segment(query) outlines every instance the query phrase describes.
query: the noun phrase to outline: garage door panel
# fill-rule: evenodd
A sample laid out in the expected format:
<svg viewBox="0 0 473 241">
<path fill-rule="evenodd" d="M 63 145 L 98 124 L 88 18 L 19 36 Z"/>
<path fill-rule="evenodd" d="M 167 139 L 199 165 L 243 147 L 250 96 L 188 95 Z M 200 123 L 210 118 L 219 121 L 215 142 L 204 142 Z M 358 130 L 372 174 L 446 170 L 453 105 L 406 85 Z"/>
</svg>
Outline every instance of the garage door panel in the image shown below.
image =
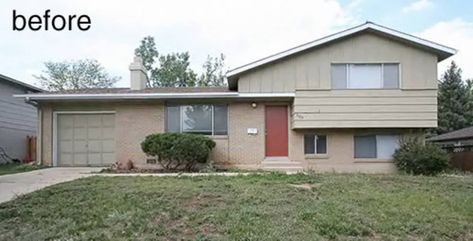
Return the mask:
<svg viewBox="0 0 473 241">
<path fill-rule="evenodd" d="M 74 115 L 74 127 L 79 127 L 86 128 L 87 126 L 87 116 L 85 115 Z"/>
<path fill-rule="evenodd" d="M 100 140 L 90 140 L 89 138 L 88 142 L 87 147 L 88 145 L 88 152 L 98 152 L 98 153 L 102 152 L 102 141 Z"/>
<path fill-rule="evenodd" d="M 88 164 L 92 166 L 98 166 L 102 165 L 102 153 L 89 153 L 88 156 Z"/>
<path fill-rule="evenodd" d="M 78 127 L 80 128 L 74 128 L 73 131 L 73 135 L 75 140 L 86 140 L 87 138 L 87 128 L 83 127 Z"/>
<path fill-rule="evenodd" d="M 73 121 L 74 117 L 70 115 L 62 115 L 58 117 L 59 124 L 58 125 L 59 128 L 71 128 L 73 125 Z"/>
<path fill-rule="evenodd" d="M 109 165 L 115 162 L 115 118 L 114 114 L 59 114 L 57 120 L 58 135 L 57 149 L 58 166 L 104 166 Z"/>
<path fill-rule="evenodd" d="M 63 141 L 62 140 L 58 143 L 59 145 L 59 149 L 61 153 L 72 153 L 73 151 L 73 142 L 71 140 L 67 140 Z"/>
<path fill-rule="evenodd" d="M 73 165 L 76 166 L 86 166 L 87 164 L 87 154 L 85 153 L 74 153 L 73 158 L 74 156 Z"/>
<path fill-rule="evenodd" d="M 87 141 L 83 140 L 84 141 L 80 140 L 75 140 L 73 146 L 75 154 L 76 153 L 86 153 L 87 151 Z"/>
<path fill-rule="evenodd" d="M 99 127 L 91 127 L 91 128 L 89 127 L 87 131 L 87 137 L 89 140 L 92 139 L 101 139 L 102 137 L 102 129 Z"/>
<path fill-rule="evenodd" d="M 102 125 L 102 117 L 99 115 L 88 115 L 87 118 L 87 124 L 88 128 L 95 127 L 99 127 L 99 129 Z"/>
<path fill-rule="evenodd" d="M 59 159 L 61 162 L 60 164 L 64 166 L 72 166 L 73 161 L 73 157 L 72 153 L 60 153 L 59 155 Z"/>
<path fill-rule="evenodd" d="M 68 128 L 64 128 L 59 131 L 59 140 L 72 140 L 73 138 L 73 133 L 72 129 Z"/>
</svg>

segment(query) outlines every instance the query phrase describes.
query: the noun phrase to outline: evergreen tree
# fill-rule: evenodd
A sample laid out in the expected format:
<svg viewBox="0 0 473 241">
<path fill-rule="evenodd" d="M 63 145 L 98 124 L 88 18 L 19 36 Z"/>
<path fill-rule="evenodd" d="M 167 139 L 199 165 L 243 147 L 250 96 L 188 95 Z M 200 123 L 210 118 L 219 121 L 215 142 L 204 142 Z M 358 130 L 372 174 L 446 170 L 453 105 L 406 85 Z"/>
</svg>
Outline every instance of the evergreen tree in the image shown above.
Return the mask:
<svg viewBox="0 0 473 241">
<path fill-rule="evenodd" d="M 452 63 L 442 76 L 439 87 L 438 100 L 438 123 L 437 134 L 441 134 L 447 132 L 467 127 L 473 125 L 473 106 L 471 96 L 471 91 L 466 83 L 463 82 L 461 76 L 462 70 L 452 60 Z"/>
</svg>

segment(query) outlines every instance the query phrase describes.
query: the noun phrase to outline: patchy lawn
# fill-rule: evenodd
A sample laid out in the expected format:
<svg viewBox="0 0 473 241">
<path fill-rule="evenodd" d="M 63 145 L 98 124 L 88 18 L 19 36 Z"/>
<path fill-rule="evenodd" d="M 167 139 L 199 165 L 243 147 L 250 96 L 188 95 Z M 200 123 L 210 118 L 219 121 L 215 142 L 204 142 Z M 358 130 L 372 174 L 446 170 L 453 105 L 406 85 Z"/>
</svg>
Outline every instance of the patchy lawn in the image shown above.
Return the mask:
<svg viewBox="0 0 473 241">
<path fill-rule="evenodd" d="M 0 240 L 313 240 L 328 239 L 347 240 L 473 240 L 473 176 L 453 177 L 417 177 L 397 175 L 376 176 L 372 175 L 296 175 L 268 174 L 232 177 L 91 177 L 49 187 L 0 205 Z"/>
<path fill-rule="evenodd" d="M 11 163 L 9 164 L 0 164 L 0 175 L 14 174 L 15 173 L 26 172 L 36 170 L 43 168 L 42 166 L 26 164 Z"/>
</svg>

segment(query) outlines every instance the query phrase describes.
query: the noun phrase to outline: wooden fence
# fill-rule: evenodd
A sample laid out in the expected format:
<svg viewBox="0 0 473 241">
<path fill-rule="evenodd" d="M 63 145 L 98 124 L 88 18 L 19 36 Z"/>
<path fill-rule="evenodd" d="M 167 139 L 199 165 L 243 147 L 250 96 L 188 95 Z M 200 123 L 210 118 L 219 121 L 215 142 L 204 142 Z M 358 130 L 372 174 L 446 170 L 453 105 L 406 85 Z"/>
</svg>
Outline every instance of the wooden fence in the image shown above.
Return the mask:
<svg viewBox="0 0 473 241">
<path fill-rule="evenodd" d="M 463 146 L 454 146 L 444 147 L 445 151 L 446 149 L 450 156 L 450 163 L 452 167 L 465 171 L 473 171 L 473 145 L 465 145 Z"/>
<path fill-rule="evenodd" d="M 26 138 L 26 142 L 27 150 L 26 154 L 23 160 L 25 163 L 34 162 L 36 161 L 36 154 L 37 138 L 34 136 L 27 136 Z"/>
</svg>

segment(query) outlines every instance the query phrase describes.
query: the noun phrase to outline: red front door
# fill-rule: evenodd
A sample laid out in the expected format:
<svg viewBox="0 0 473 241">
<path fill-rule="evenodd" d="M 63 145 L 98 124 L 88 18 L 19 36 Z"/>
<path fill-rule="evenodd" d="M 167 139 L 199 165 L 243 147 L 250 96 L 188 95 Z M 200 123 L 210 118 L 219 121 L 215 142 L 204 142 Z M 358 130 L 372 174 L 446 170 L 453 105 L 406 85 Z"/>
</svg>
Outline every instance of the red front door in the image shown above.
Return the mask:
<svg viewBox="0 0 473 241">
<path fill-rule="evenodd" d="M 288 123 L 287 106 L 266 106 L 265 120 L 266 130 L 266 156 L 288 156 Z"/>
</svg>

